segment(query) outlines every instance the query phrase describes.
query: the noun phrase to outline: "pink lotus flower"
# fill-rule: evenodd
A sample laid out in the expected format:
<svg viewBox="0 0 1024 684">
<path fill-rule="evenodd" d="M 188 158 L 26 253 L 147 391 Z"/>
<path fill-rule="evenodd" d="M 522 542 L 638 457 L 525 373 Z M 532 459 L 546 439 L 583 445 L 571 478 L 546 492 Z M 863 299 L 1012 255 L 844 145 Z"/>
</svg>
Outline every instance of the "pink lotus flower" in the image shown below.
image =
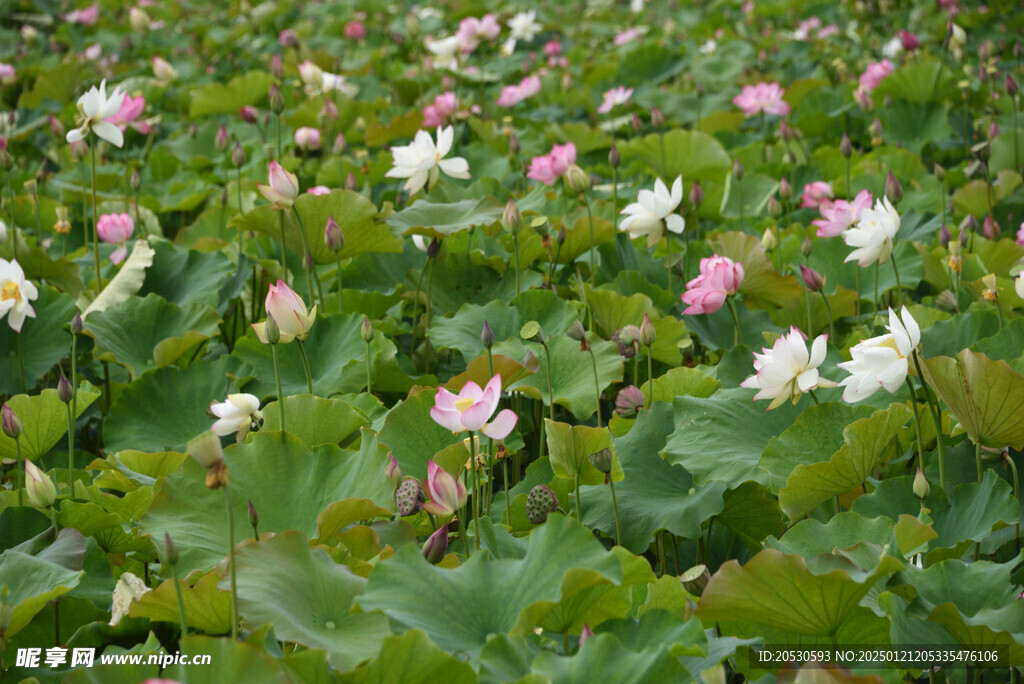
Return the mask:
<svg viewBox="0 0 1024 684">
<path fill-rule="evenodd" d="M 541 88 L 541 81 L 539 75 L 532 75 L 525 78 L 517 85 L 504 86 L 497 100 L 497 105 L 503 107 L 510 107 L 540 92 Z"/>
<path fill-rule="evenodd" d="M 361 21 L 355 20 L 346 24 L 344 31 L 344 36 L 351 40 L 361 40 L 365 38 L 367 34 L 367 31 L 364 24 Z"/>
<path fill-rule="evenodd" d="M 528 172 L 527 177 L 552 186 L 567 170 L 570 165 L 575 163 L 577 155 L 574 143 L 570 142 L 565 145 L 553 145 L 552 151 L 547 155 L 532 158 Z"/>
<path fill-rule="evenodd" d="M 807 41 L 812 31 L 821 27 L 822 23 L 820 18 L 816 16 L 813 16 L 801 22 L 793 34 L 793 39 L 801 41 Z"/>
<path fill-rule="evenodd" d="M 859 80 L 860 87 L 868 92 L 870 92 L 877 88 L 884 79 L 894 71 L 893 65 L 887 58 L 882 61 L 875 63 L 870 63 L 864 73 L 860 75 Z"/>
<path fill-rule="evenodd" d="M 744 268 L 742 263 L 736 263 L 727 257 L 716 255 L 702 259 L 700 263 L 700 275 L 686 284 L 687 292 L 682 295 L 682 300 L 689 306 L 682 314 L 713 313 L 720 309 L 728 295 L 735 294 L 744 278 Z"/>
<path fill-rule="evenodd" d="M 0 85 L 12 85 L 16 80 L 16 71 L 14 66 L 0 62 Z"/>
<path fill-rule="evenodd" d="M 97 223 L 97 229 L 100 239 L 107 243 L 119 245 L 117 249 L 110 255 L 111 262 L 116 265 L 123 261 L 127 252 L 125 244 L 134 232 L 135 225 L 131 216 L 125 212 L 118 214 L 105 214 L 100 217 Z"/>
<path fill-rule="evenodd" d="M 860 220 L 861 213 L 865 208 L 870 207 L 873 199 L 870 193 L 866 190 L 862 190 L 857 194 L 852 203 L 845 200 L 837 200 L 828 205 L 823 205 L 818 208 L 823 218 L 814 220 L 812 224 L 818 227 L 817 237 L 832 237 L 840 235 Z"/>
<path fill-rule="evenodd" d="M 800 208 L 809 208 L 822 209 L 830 205 L 833 197 L 833 193 L 830 183 L 823 181 L 817 181 L 804 185 Z"/>
<path fill-rule="evenodd" d="M 458 99 L 454 92 L 449 91 L 437 96 L 436 96 L 432 104 L 425 107 L 422 111 L 424 128 L 432 128 L 442 127 L 448 124 L 451 117 L 453 117 L 458 107 Z"/>
<path fill-rule="evenodd" d="M 915 50 L 920 47 L 919 41 L 915 34 L 905 30 L 901 30 L 897 32 L 897 36 L 901 39 L 903 50 L 910 52 Z"/>
<path fill-rule="evenodd" d="M 1022 222 L 1019 229 L 1016 234 L 1016 243 L 1021 246 L 1024 246 L 1024 222 Z"/>
<path fill-rule="evenodd" d="M 488 422 L 498 405 L 501 392 L 501 376 L 497 373 L 487 384 L 483 390 L 473 381 L 467 382 L 457 396 L 440 386 L 435 397 L 435 405 L 430 412 L 432 419 L 440 425 L 456 434 L 466 431 L 481 432 L 490 438 L 499 440 L 507 437 L 517 422 L 517 415 L 509 409 L 502 410 L 493 421 Z"/>
<path fill-rule="evenodd" d="M 149 134 L 152 130 L 151 126 L 143 121 L 136 120 L 142 113 L 145 107 L 145 97 L 141 94 L 137 97 L 133 98 L 129 95 L 125 96 L 119 108 L 114 115 L 108 118 L 107 121 L 117 126 L 122 132 L 129 126 L 134 130 L 144 135 Z"/>
<path fill-rule="evenodd" d="M 434 515 L 445 517 L 450 516 L 466 505 L 468 494 L 462 481 L 454 477 L 439 466 L 431 459 L 428 463 L 428 476 L 424 483 L 424 490 L 430 500 L 421 505 L 423 509 Z"/>
<path fill-rule="evenodd" d="M 95 24 L 99 16 L 99 9 L 98 5 L 94 4 L 86 8 L 75 10 L 69 13 L 64 16 L 65 21 L 71 23 L 78 23 L 87 26 L 91 26 Z"/>
<path fill-rule="evenodd" d="M 614 46 L 621 46 L 629 43 L 635 40 L 639 37 L 640 33 L 634 26 L 619 33 L 614 37 L 613 42 Z"/>
<path fill-rule="evenodd" d="M 785 92 L 776 81 L 770 84 L 761 82 L 754 86 L 747 85 L 743 87 L 741 93 L 733 98 L 732 103 L 741 108 L 745 116 L 751 116 L 760 112 L 782 116 L 788 115 L 791 106 L 782 99 Z"/>
<path fill-rule="evenodd" d="M 292 29 L 284 29 L 279 32 L 278 42 L 281 47 L 294 47 L 298 45 L 298 38 L 296 32 Z"/>
<path fill-rule="evenodd" d="M 319 185 L 318 186 L 314 186 L 308 189 L 305 193 L 312 195 L 325 195 L 330 194 L 331 190 L 327 186 Z"/>
<path fill-rule="evenodd" d="M 272 203 L 272 209 L 286 209 L 292 206 L 299 192 L 299 186 L 297 176 L 289 172 L 276 162 L 272 161 L 269 166 L 269 172 L 268 185 L 257 184 L 257 188 L 266 199 Z"/>
<path fill-rule="evenodd" d="M 547 57 L 555 57 L 561 53 L 561 43 L 556 40 L 552 40 L 547 42 L 544 46 L 544 52 Z"/>
<path fill-rule="evenodd" d="M 833 35 L 836 35 L 840 33 L 839 27 L 835 24 L 829 24 L 819 30 L 816 37 L 820 40 L 823 40 Z"/>
<path fill-rule="evenodd" d="M 300 127 L 294 134 L 295 145 L 302 150 L 318 150 L 321 146 L 321 134 L 318 129 L 310 127 Z"/>
<path fill-rule="evenodd" d="M 626 88 L 622 86 L 610 89 L 604 93 L 604 102 L 598 107 L 597 111 L 602 114 L 610 112 L 614 107 L 628 103 L 630 100 L 634 90 L 633 88 Z"/>
<path fill-rule="evenodd" d="M 489 13 L 482 18 L 468 17 L 461 20 L 456 36 L 463 53 L 472 53 L 483 40 L 493 41 L 500 34 L 500 26 L 493 14 Z"/>
<path fill-rule="evenodd" d="M 280 343 L 288 343 L 294 339 L 305 340 L 316 317 L 317 306 L 307 313 L 306 305 L 298 294 L 293 291 L 284 281 L 278 280 L 276 285 L 270 285 L 265 301 L 265 308 L 269 316 L 272 316 L 280 331 Z M 251 325 L 261 343 L 268 343 L 265 333 L 266 321 Z"/>
</svg>

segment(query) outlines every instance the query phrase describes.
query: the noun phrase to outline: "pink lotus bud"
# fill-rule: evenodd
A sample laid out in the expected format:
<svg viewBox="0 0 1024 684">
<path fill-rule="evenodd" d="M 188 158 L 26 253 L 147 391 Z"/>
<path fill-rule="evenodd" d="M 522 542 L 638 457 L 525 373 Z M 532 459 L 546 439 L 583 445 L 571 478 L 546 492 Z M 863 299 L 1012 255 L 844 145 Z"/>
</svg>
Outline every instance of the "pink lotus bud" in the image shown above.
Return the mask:
<svg viewBox="0 0 1024 684">
<path fill-rule="evenodd" d="M 227 147 L 230 141 L 229 135 L 225 126 L 220 126 L 215 138 L 215 146 L 218 151 L 224 151 Z"/>
<path fill-rule="evenodd" d="M 127 251 L 125 244 L 132 235 L 135 228 L 134 221 L 130 215 L 126 213 L 106 214 L 101 216 L 97 223 L 97 231 L 100 239 L 107 243 L 120 245 L 110 256 L 112 264 L 119 264 L 125 258 Z"/>
<path fill-rule="evenodd" d="M 634 385 L 630 385 L 620 390 L 616 397 L 615 404 L 615 411 L 620 417 L 627 418 L 635 416 L 637 412 L 643 408 L 645 403 L 645 398 L 641 390 Z"/>
<path fill-rule="evenodd" d="M 343 248 L 345 243 L 341 228 L 331 214 L 325 224 L 325 233 L 324 237 L 326 246 L 333 251 L 339 251 Z"/>
<path fill-rule="evenodd" d="M 338 133 L 333 143 L 332 150 L 333 154 L 340 154 L 344 153 L 347 148 L 347 142 L 345 137 L 342 133 Z"/>
<path fill-rule="evenodd" d="M 646 347 L 650 347 L 655 342 L 656 336 L 656 331 L 647 313 L 645 313 L 639 329 L 639 342 Z"/>
<path fill-rule="evenodd" d="M 351 40 L 361 40 L 365 38 L 367 34 L 367 30 L 362 22 L 356 20 L 347 23 L 344 29 L 344 36 Z"/>
<path fill-rule="evenodd" d="M 402 481 L 404 476 L 402 470 L 394 456 L 390 451 L 388 454 L 388 462 L 386 466 L 386 474 L 389 479 L 391 479 L 397 487 Z"/>
<path fill-rule="evenodd" d="M 451 516 L 465 505 L 468 498 L 468 494 L 464 484 L 439 466 L 431 459 L 428 463 L 428 475 L 425 485 L 425 491 L 430 500 L 423 504 L 423 508 L 434 515 L 443 516 Z"/>
<path fill-rule="evenodd" d="M 294 47 L 298 45 L 297 35 L 293 29 L 285 29 L 279 32 L 278 42 L 281 47 Z"/>
<path fill-rule="evenodd" d="M 694 208 L 696 210 L 700 208 L 703 200 L 703 193 L 699 182 L 695 181 L 691 187 L 691 190 L 689 196 L 690 203 Z"/>
<path fill-rule="evenodd" d="M 247 123 L 256 123 L 258 119 L 258 112 L 255 107 L 246 105 L 241 107 L 239 110 L 239 115 L 241 119 Z"/>
<path fill-rule="evenodd" d="M 48 115 L 48 125 L 52 136 L 61 139 L 65 139 L 66 131 L 65 127 L 61 121 L 52 115 Z"/>
<path fill-rule="evenodd" d="M 824 277 L 816 271 L 802 264 L 800 264 L 801 275 L 807 289 L 811 292 L 817 292 L 821 291 L 824 285 Z"/>
<path fill-rule="evenodd" d="M 280 332 L 280 343 L 287 343 L 294 339 L 305 340 L 316 317 L 316 306 L 307 313 L 306 305 L 298 295 L 281 280 L 277 280 L 276 285 L 270 285 L 265 302 L 265 308 L 269 317 L 273 318 Z M 251 325 L 261 342 L 269 343 L 266 333 L 266 323 L 258 323 Z"/>
<path fill-rule="evenodd" d="M 991 214 L 988 214 L 983 221 L 982 234 L 988 239 L 993 241 L 998 240 L 1001 234 L 1001 230 L 999 225 L 993 218 Z"/>
<path fill-rule="evenodd" d="M 588 639 L 594 635 L 593 631 L 585 621 L 579 640 L 579 649 L 582 649 L 583 645 Z"/>
<path fill-rule="evenodd" d="M 355 177 L 351 172 L 346 176 L 345 189 L 354 192 L 358 191 L 358 184 Z"/>
<path fill-rule="evenodd" d="M 18 439 L 23 431 L 23 426 L 21 421 L 12 409 L 5 403 L 0 411 L 0 417 L 2 417 L 2 430 L 5 435 L 12 439 Z"/>
<path fill-rule="evenodd" d="M 158 82 L 165 84 L 173 83 L 177 78 L 177 73 L 170 63 L 158 56 L 154 56 L 152 62 L 152 68 L 154 75 Z"/>
<path fill-rule="evenodd" d="M 299 192 L 299 186 L 297 177 L 283 168 L 277 161 L 272 161 L 269 166 L 268 185 L 257 184 L 257 188 L 266 199 L 271 202 L 274 209 L 284 209 L 292 206 Z"/>
<path fill-rule="evenodd" d="M 240 167 L 246 163 L 246 155 L 240 143 L 236 142 L 231 154 L 231 158 L 236 167 Z"/>
<path fill-rule="evenodd" d="M 780 198 L 784 200 L 788 200 L 792 195 L 792 189 L 790 184 L 787 178 L 783 177 L 780 181 L 778 190 Z"/>
<path fill-rule="evenodd" d="M 424 544 L 422 551 L 425 559 L 432 564 L 436 564 L 443 559 L 448 547 L 448 525 L 441 525 L 428 539 Z"/>
<path fill-rule="evenodd" d="M 285 66 L 280 55 L 274 54 L 271 58 L 270 65 L 270 69 L 275 78 L 282 79 L 286 76 Z"/>
<path fill-rule="evenodd" d="M 309 127 L 300 127 L 294 134 L 295 143 L 298 148 L 304 150 L 318 150 L 321 146 L 321 134 L 318 129 Z"/>
</svg>

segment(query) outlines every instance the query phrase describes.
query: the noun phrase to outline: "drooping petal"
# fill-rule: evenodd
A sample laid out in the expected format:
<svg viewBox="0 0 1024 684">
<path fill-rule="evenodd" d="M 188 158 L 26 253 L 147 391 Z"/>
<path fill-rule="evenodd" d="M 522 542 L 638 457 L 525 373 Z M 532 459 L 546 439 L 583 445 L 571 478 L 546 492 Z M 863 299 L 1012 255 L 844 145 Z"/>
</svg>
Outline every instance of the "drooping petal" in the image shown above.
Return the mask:
<svg viewBox="0 0 1024 684">
<path fill-rule="evenodd" d="M 99 121 L 92 124 L 92 129 L 98 136 L 119 148 L 123 147 L 123 135 L 118 127 L 106 121 Z"/>
<path fill-rule="evenodd" d="M 503 409 L 494 419 L 480 430 L 488 437 L 498 440 L 506 438 L 511 432 L 517 423 L 518 417 L 511 409 Z"/>
<path fill-rule="evenodd" d="M 462 415 L 457 409 L 446 409 L 435 406 L 430 409 L 430 417 L 437 423 L 443 427 L 457 434 L 467 429 L 463 424 L 462 419 Z"/>
</svg>

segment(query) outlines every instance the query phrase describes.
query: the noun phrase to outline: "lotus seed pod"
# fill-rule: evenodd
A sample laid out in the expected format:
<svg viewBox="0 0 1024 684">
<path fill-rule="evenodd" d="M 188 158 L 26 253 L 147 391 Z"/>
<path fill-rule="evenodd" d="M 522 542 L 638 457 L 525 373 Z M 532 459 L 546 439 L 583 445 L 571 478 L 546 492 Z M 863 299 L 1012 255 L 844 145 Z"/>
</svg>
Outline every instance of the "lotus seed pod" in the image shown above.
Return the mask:
<svg viewBox="0 0 1024 684">
<path fill-rule="evenodd" d="M 544 485 L 536 485 L 529 493 L 527 499 L 526 510 L 527 516 L 531 523 L 537 525 L 544 523 L 547 519 L 548 515 L 558 509 L 558 501 L 557 496 L 552 489 Z"/>
<path fill-rule="evenodd" d="M 397 508 L 400 515 L 404 517 L 411 515 L 421 510 L 421 506 L 426 500 L 425 495 L 421 483 L 417 480 L 413 478 L 406 478 L 398 488 L 395 495 Z"/>
</svg>

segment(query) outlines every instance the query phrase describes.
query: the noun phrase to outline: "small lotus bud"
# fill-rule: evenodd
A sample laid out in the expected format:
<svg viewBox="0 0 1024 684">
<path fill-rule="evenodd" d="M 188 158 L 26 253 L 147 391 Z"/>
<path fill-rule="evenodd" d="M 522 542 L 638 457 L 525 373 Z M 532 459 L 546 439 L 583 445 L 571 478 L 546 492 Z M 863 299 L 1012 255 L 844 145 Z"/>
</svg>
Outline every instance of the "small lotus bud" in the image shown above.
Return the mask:
<svg viewBox="0 0 1024 684">
<path fill-rule="evenodd" d="M 799 140 L 801 136 L 800 130 L 792 126 L 783 120 L 780 125 L 779 132 L 780 138 L 785 142 L 793 142 Z"/>
<path fill-rule="evenodd" d="M 265 325 L 264 334 L 265 338 L 269 344 L 277 344 L 280 340 L 280 329 L 276 321 L 272 315 L 268 313 Z"/>
<path fill-rule="evenodd" d="M 199 129 L 198 124 L 192 123 L 189 127 L 189 135 L 191 139 L 195 139 L 198 137 Z"/>
<path fill-rule="evenodd" d="M 621 164 L 621 156 L 617 147 L 615 144 L 613 144 L 609 153 L 609 164 L 613 169 L 617 169 Z"/>
<path fill-rule="evenodd" d="M 218 130 L 215 139 L 215 146 L 218 151 L 222 151 L 226 149 L 229 144 L 230 140 L 226 127 L 222 125 Z"/>
<path fill-rule="evenodd" d="M 480 335 L 481 342 L 486 349 L 491 349 L 495 340 L 493 331 L 487 320 L 485 320 Z"/>
<path fill-rule="evenodd" d="M 694 208 L 696 210 L 700 208 L 703 198 L 703 193 L 699 182 L 695 181 L 691 187 L 691 190 L 689 195 L 690 203 Z"/>
<path fill-rule="evenodd" d="M 882 125 L 879 119 L 875 118 L 869 127 L 869 134 L 874 138 L 879 138 L 882 134 Z"/>
<path fill-rule="evenodd" d="M 531 320 L 526 322 L 521 328 L 520 333 L 520 337 L 524 340 L 544 343 L 544 338 L 540 324 L 536 321 Z"/>
<path fill-rule="evenodd" d="M 303 266 L 305 270 L 312 271 L 315 267 L 315 261 L 311 252 L 307 251 L 303 258 Z"/>
<path fill-rule="evenodd" d="M 48 116 L 48 124 L 51 134 L 55 137 L 64 140 L 66 131 L 64 124 L 52 114 Z"/>
<path fill-rule="evenodd" d="M 194 460 L 207 469 L 211 468 L 222 460 L 223 455 L 220 438 L 216 433 L 208 430 L 193 439 L 188 443 L 187 448 L 190 455 Z"/>
<path fill-rule="evenodd" d="M 163 546 L 162 563 L 171 567 L 176 565 L 179 559 L 179 553 L 176 546 L 167 532 L 165 532 L 165 537 Z"/>
<path fill-rule="evenodd" d="M 565 176 L 568 186 L 574 191 L 581 194 L 591 188 L 591 180 L 589 175 L 581 168 L 575 164 L 570 164 L 566 172 Z"/>
<path fill-rule="evenodd" d="M 740 160 L 736 158 L 732 166 L 732 173 L 736 180 L 742 180 L 744 173 L 744 168 Z"/>
<path fill-rule="evenodd" d="M 532 524 L 537 525 L 544 523 L 546 521 L 549 514 L 555 512 L 558 508 L 558 501 L 557 496 L 552 489 L 544 485 L 536 485 L 530 491 L 527 496 L 526 511 L 527 517 Z"/>
<path fill-rule="evenodd" d="M 912 487 L 914 495 L 921 500 L 927 498 L 930 492 L 930 486 L 921 468 L 919 466 L 914 478 Z"/>
<path fill-rule="evenodd" d="M 767 206 L 769 216 L 776 220 L 782 216 L 783 210 L 781 204 L 773 194 L 769 198 Z"/>
<path fill-rule="evenodd" d="M 364 316 L 361 328 L 361 337 L 365 342 L 370 343 L 374 338 L 375 332 L 367 316 Z"/>
<path fill-rule="evenodd" d="M 613 457 L 610 449 L 606 447 L 597 452 L 590 454 L 588 458 L 597 470 L 605 474 L 609 474 L 611 472 L 613 463 Z"/>
<path fill-rule="evenodd" d="M 805 258 L 810 256 L 812 251 L 813 247 L 812 243 L 809 237 L 805 237 L 801 247 L 801 253 Z"/>
<path fill-rule="evenodd" d="M 696 93 L 699 98 L 703 96 L 704 94 L 704 88 L 703 83 L 702 81 L 698 81 L 696 85 Z"/>
<path fill-rule="evenodd" d="M 639 328 L 639 340 L 641 344 L 649 348 L 656 341 L 656 330 L 647 313 L 645 313 L 641 324 Z"/>
<path fill-rule="evenodd" d="M 886 180 L 884 189 L 886 198 L 895 205 L 902 197 L 902 192 L 900 184 L 892 172 L 890 171 Z"/>
<path fill-rule="evenodd" d="M 948 227 L 944 222 L 941 226 L 939 233 L 939 242 L 941 246 L 945 247 L 951 242 L 952 238 L 951 232 Z"/>
<path fill-rule="evenodd" d="M 706 565 L 698 565 L 689 569 L 680 576 L 680 580 L 685 590 L 690 594 L 694 596 L 701 596 L 711 577 Z"/>
<path fill-rule="evenodd" d="M 441 525 L 427 540 L 423 545 L 422 552 L 425 559 L 430 563 L 435 565 L 443 559 L 448 547 L 448 530 L 447 525 Z"/>
<path fill-rule="evenodd" d="M 345 244 L 343 232 L 331 213 L 326 223 L 324 235 L 325 245 L 331 250 L 337 252 L 343 249 Z"/>
<path fill-rule="evenodd" d="M 665 126 L 665 118 L 659 107 L 653 107 L 650 116 L 652 126 L 660 130 Z"/>
<path fill-rule="evenodd" d="M 844 131 L 840 144 L 840 151 L 843 157 L 849 159 L 852 154 L 852 144 L 850 139 L 848 135 Z"/>
<path fill-rule="evenodd" d="M 274 54 L 271 58 L 270 65 L 270 69 L 275 78 L 279 79 L 283 79 L 286 74 L 284 63 L 280 55 Z M 294 33 L 292 35 L 294 39 Z"/>
<path fill-rule="evenodd" d="M 581 649 L 586 641 L 594 634 L 592 630 L 586 622 L 584 623 L 579 640 L 578 648 Z"/>
<path fill-rule="evenodd" d="M 251 527 L 255 529 L 258 527 L 259 519 L 258 514 L 254 505 L 250 498 L 248 501 L 248 521 Z"/>
<path fill-rule="evenodd" d="M 227 206 L 229 200 L 229 196 L 228 191 L 226 186 L 223 187 L 220 195 L 220 199 L 222 206 Z"/>
<path fill-rule="evenodd" d="M 575 341 L 582 342 L 586 340 L 586 332 L 582 324 L 578 319 L 568 326 L 565 332 L 566 335 Z"/>
<path fill-rule="evenodd" d="M 958 307 L 956 298 L 952 291 L 948 290 L 945 290 L 936 297 L 935 304 L 938 309 L 948 312 L 955 312 Z"/>
<path fill-rule="evenodd" d="M 987 131 L 987 137 L 989 141 L 990 141 L 998 137 L 1000 133 L 1000 131 L 996 122 L 992 121 Z"/>
<path fill-rule="evenodd" d="M 627 325 L 612 332 L 612 341 L 616 342 L 619 348 L 620 355 L 627 359 L 632 358 L 636 355 L 636 344 L 639 340 L 639 328 L 634 325 Z"/>
<path fill-rule="evenodd" d="M 638 114 L 634 112 L 631 119 L 631 126 L 633 130 L 638 132 L 642 130 L 643 126 L 642 122 Z"/>
<path fill-rule="evenodd" d="M 76 312 L 71 321 L 69 327 L 72 335 L 77 335 L 81 333 L 83 328 L 83 323 L 82 319 L 81 314 Z"/>
<path fill-rule="evenodd" d="M 567 234 L 564 226 L 560 226 L 556 234 L 556 241 L 559 247 L 563 245 L 567 238 Z"/>
<path fill-rule="evenodd" d="M 350 172 L 347 176 L 345 184 L 345 189 L 352 192 L 358 192 L 358 185 L 354 174 Z"/>
<path fill-rule="evenodd" d="M 987 239 L 995 241 L 999 239 L 1001 232 L 1000 226 L 993 218 L 991 214 L 988 214 L 983 221 L 982 233 Z"/>
<path fill-rule="evenodd" d="M 29 460 L 25 458 L 25 494 L 29 503 L 38 508 L 49 508 L 56 499 L 56 489 L 52 480 L 39 468 Z"/>
<path fill-rule="evenodd" d="M 336 155 L 343 154 L 347 149 L 347 140 L 343 133 L 338 133 L 332 145 L 332 152 Z"/>
<path fill-rule="evenodd" d="M 764 232 L 762 237 L 761 244 L 765 252 L 768 253 L 772 252 L 777 248 L 778 244 L 773 230 L 769 227 Z"/>
<path fill-rule="evenodd" d="M 57 388 L 58 397 L 62 402 L 66 404 L 70 403 L 74 395 L 74 390 L 67 378 L 61 373 Z"/>
<path fill-rule="evenodd" d="M 395 493 L 397 509 L 401 517 L 405 517 L 412 515 L 421 510 L 421 506 L 426 500 L 425 495 L 421 483 L 417 480 L 413 478 L 406 478 L 401 483 Z"/>
<path fill-rule="evenodd" d="M 232 162 L 236 167 L 240 167 L 246 163 L 246 155 L 240 143 L 237 142 L 231 152 L 231 158 Z"/>
<path fill-rule="evenodd" d="M 936 178 L 941 183 L 945 181 L 946 177 L 946 170 L 942 166 L 937 163 L 933 164 L 933 173 Z"/>
<path fill-rule="evenodd" d="M 75 159 L 80 161 L 88 155 L 89 151 L 89 147 L 84 140 L 78 140 L 71 144 L 70 147 L 72 155 Z"/>
<path fill-rule="evenodd" d="M 441 244 L 437 238 L 433 238 L 429 244 L 427 248 L 427 254 L 428 258 L 433 258 L 437 256 L 440 252 Z"/>
<path fill-rule="evenodd" d="M 285 100 L 283 94 L 275 82 L 270 87 L 268 94 L 270 105 L 270 109 L 276 114 L 280 115 L 285 108 Z"/>
<path fill-rule="evenodd" d="M 802 264 L 800 264 L 801 275 L 807 289 L 811 292 L 820 292 L 824 286 L 825 278 L 818 272 Z"/>
<path fill-rule="evenodd" d="M 787 178 L 784 177 L 780 179 L 778 192 L 781 199 L 784 200 L 789 200 L 792 195 L 792 188 Z"/>
<path fill-rule="evenodd" d="M 252 106 L 247 105 L 241 107 L 239 110 L 239 116 L 244 122 L 252 124 L 257 122 L 258 118 L 258 112 L 256 108 Z"/>
<path fill-rule="evenodd" d="M 509 138 L 509 154 L 513 156 L 518 154 L 521 148 L 521 144 L 519 138 L 513 133 Z"/>
<path fill-rule="evenodd" d="M 388 461 L 386 467 L 386 476 L 397 486 L 401 484 L 404 478 L 402 469 L 395 458 L 392 452 L 388 452 Z"/>
<path fill-rule="evenodd" d="M 12 439 L 18 439 L 22 433 L 23 427 L 22 422 L 12 409 L 5 403 L 0 411 L 2 418 L 2 430 L 5 435 Z"/>
<path fill-rule="evenodd" d="M 645 398 L 643 392 L 634 385 L 630 385 L 620 390 L 616 397 L 615 404 L 615 410 L 618 415 L 623 418 L 631 418 L 639 411 L 643 409 L 645 402 Z"/>
<path fill-rule="evenodd" d="M 1004 85 L 1007 96 L 1014 97 L 1018 92 L 1018 85 L 1010 73 L 1007 73 L 1005 79 L 1005 83 Z"/>
</svg>

